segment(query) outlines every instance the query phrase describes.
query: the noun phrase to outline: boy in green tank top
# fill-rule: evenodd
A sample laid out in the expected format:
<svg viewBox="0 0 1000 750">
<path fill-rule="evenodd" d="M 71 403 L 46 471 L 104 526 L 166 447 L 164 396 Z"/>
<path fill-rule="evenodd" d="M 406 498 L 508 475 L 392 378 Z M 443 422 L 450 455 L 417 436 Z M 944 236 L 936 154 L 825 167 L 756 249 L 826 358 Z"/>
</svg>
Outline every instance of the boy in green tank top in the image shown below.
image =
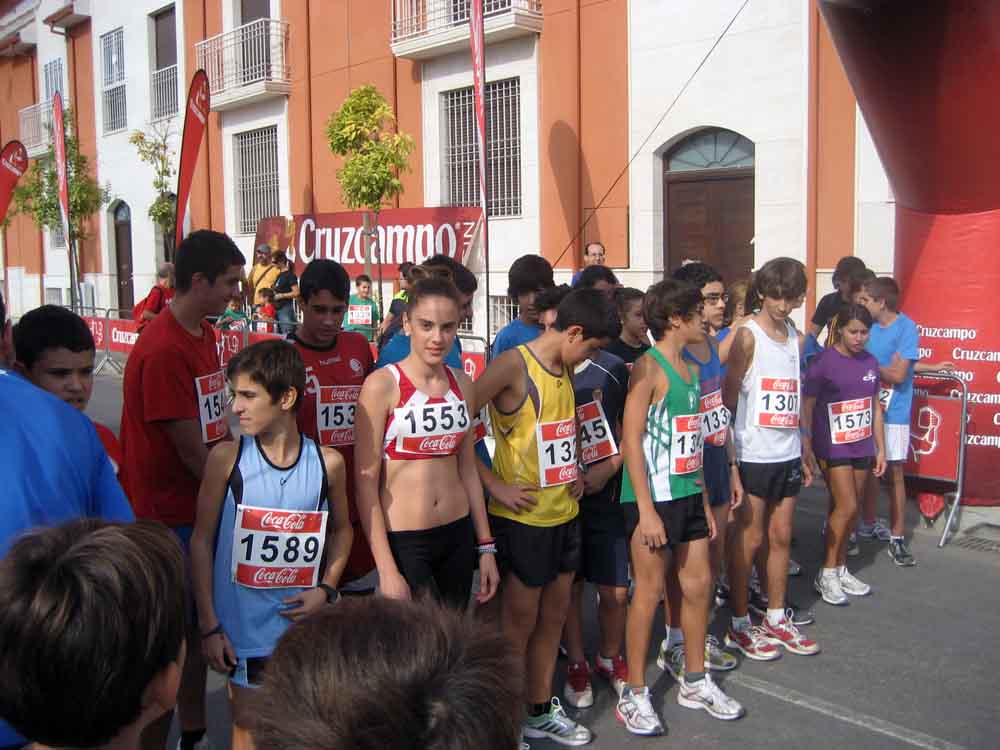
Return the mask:
<svg viewBox="0 0 1000 750">
<path fill-rule="evenodd" d="M 702 424 L 698 367 L 682 358 L 683 347 L 702 340 L 702 291 L 691 285 L 670 278 L 651 287 L 644 298 L 643 314 L 657 344 L 634 364 L 623 419 L 622 448 L 626 466 L 622 495 L 635 587 L 626 625 L 626 659 L 629 669 L 629 683 L 623 690 L 615 714 L 632 734 L 662 735 L 664 727 L 652 706 L 644 672 L 654 618 L 665 591 L 666 575 L 675 575 L 682 595 L 680 617 L 686 648 L 685 674 L 681 677 L 677 703 L 688 708 L 704 709 L 718 719 L 738 719 L 744 709 L 720 690 L 705 670 L 704 653 L 712 580 L 708 542 L 717 532 L 702 481 Z"/>
</svg>

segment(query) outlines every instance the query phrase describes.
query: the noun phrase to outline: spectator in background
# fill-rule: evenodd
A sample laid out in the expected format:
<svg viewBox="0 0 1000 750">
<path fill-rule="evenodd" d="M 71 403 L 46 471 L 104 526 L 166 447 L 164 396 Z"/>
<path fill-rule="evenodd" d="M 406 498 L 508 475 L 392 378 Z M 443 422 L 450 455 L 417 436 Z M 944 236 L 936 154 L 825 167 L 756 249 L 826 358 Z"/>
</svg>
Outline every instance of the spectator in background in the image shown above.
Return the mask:
<svg viewBox="0 0 1000 750">
<path fill-rule="evenodd" d="M 381 349 L 402 326 L 402 313 L 407 308 L 407 294 L 412 282 L 410 274 L 415 264 L 408 262 L 404 262 L 398 265 L 399 277 L 399 291 L 393 296 L 388 313 L 384 317 L 380 327 L 378 348 Z"/>
<path fill-rule="evenodd" d="M 549 262 L 541 255 L 529 254 L 515 260 L 508 272 L 508 294 L 512 301 L 517 303 L 519 311 L 518 317 L 502 328 L 495 337 L 491 357 L 496 357 L 502 352 L 533 340 L 539 336 L 542 331 L 537 310 L 534 304 L 537 295 L 547 289 L 554 287 L 553 270 Z"/>
<path fill-rule="evenodd" d="M 174 707 L 185 657 L 184 624 L 185 572 L 181 546 L 165 527 L 151 522 L 124 524 L 87 519 L 72 521 L 57 528 L 35 530 L 18 540 L 0 566 L 0 711 L 25 735 L 45 746 L 129 749 L 138 748 L 141 730 Z"/>
<path fill-rule="evenodd" d="M 243 310 L 242 297 L 238 294 L 230 302 L 227 308 L 218 319 L 216 323 L 216 327 L 222 330 L 243 330 L 249 327 L 250 319 Z M 269 292 L 273 295 L 273 290 L 266 290 Z"/>
<path fill-rule="evenodd" d="M 169 304 L 174 295 L 175 280 L 174 275 L 174 265 L 168 262 L 162 264 L 158 270 L 156 283 L 143 301 L 136 306 L 133 316 L 139 323 L 139 331 Z"/>
<path fill-rule="evenodd" d="M 272 288 L 280 272 L 280 268 L 274 263 L 271 249 L 265 242 L 256 246 L 254 264 L 247 279 L 249 295 L 252 300 L 252 305 L 255 309 L 266 303 L 261 294 L 263 289 Z"/>
<path fill-rule="evenodd" d="M 348 748 L 455 750 L 513 750 L 518 747 L 523 710 L 521 703 L 522 667 L 504 636 L 489 625 L 429 602 L 370 597 L 344 600 L 294 623 L 280 640 L 266 668 L 253 739 L 256 750 L 324 750 Z"/>
<path fill-rule="evenodd" d="M 577 281 L 573 284 L 574 288 L 587 289 L 589 288 L 596 289 L 606 294 L 610 300 L 614 292 L 620 285 L 619 281 L 612 270 L 602 265 L 590 265 L 578 274 Z"/>
<path fill-rule="evenodd" d="M 273 287 L 274 293 L 274 306 L 276 310 L 276 318 L 278 322 L 278 333 L 285 335 L 294 331 L 297 321 L 296 304 L 299 294 L 298 279 L 286 254 L 276 252 L 273 256 L 273 263 L 278 267 L 280 272 L 276 279 Z"/>
<path fill-rule="evenodd" d="M 347 314 L 347 322 L 343 330 L 360 332 L 369 341 L 373 341 L 375 332 L 379 325 L 379 308 L 372 296 L 372 280 L 368 275 L 362 274 L 355 278 L 356 294 L 350 295 Z"/>
<path fill-rule="evenodd" d="M 273 288 L 261 289 L 261 297 L 263 302 L 258 311 L 258 317 L 265 322 L 259 323 L 257 327 L 259 332 L 274 332 L 276 328 L 277 313 L 275 303 L 275 292 Z"/>
<path fill-rule="evenodd" d="M 604 245 L 600 241 L 589 242 L 585 247 L 583 259 L 584 263 L 584 268 L 574 274 L 571 281 L 571 285 L 575 287 L 578 283 L 584 270 L 593 266 L 603 266 L 605 261 L 606 253 Z"/>
<path fill-rule="evenodd" d="M 817 339 L 822 331 L 829 325 L 843 304 L 850 304 L 853 300 L 853 295 L 861 290 L 863 281 L 854 279 L 867 269 L 864 262 L 861 258 L 854 256 L 845 256 L 840 259 L 835 268 L 832 280 L 835 291 L 824 295 L 818 303 L 811 320 L 806 329 L 807 336 Z"/>
</svg>

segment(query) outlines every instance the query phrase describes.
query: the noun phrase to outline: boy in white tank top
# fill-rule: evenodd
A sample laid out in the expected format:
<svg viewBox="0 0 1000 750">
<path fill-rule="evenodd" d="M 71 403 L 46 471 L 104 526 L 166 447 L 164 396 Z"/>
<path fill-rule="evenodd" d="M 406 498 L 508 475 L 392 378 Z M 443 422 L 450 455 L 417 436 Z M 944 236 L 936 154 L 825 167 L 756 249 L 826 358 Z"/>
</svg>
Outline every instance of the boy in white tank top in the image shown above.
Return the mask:
<svg viewBox="0 0 1000 750">
<path fill-rule="evenodd" d="M 754 314 L 734 335 L 723 392 L 724 404 L 733 413 L 736 455 L 746 500 L 735 516 L 733 546 L 728 560 L 733 620 L 725 641 L 751 659 L 767 661 L 780 658 L 780 646 L 797 654 L 816 654 L 820 649 L 814 641 L 804 638 L 784 612 L 793 513 L 798 492 L 812 481 L 811 470 L 801 462 L 799 353 L 802 339 L 788 318 L 802 303 L 808 286 L 803 264 L 790 258 L 777 258 L 765 264 L 755 275 L 747 297 L 747 310 Z M 753 626 L 748 615 L 748 584 L 754 557 L 768 533 L 766 576 L 769 605 L 761 626 Z"/>
</svg>

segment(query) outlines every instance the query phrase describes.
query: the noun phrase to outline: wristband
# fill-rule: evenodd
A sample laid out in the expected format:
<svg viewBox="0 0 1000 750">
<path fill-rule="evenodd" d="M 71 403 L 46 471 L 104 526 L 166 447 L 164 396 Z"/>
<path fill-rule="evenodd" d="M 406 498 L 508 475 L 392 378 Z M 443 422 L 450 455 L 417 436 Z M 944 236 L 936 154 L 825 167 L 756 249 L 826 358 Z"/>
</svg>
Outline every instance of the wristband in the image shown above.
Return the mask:
<svg viewBox="0 0 1000 750">
<path fill-rule="evenodd" d="M 340 595 L 338 590 L 332 586 L 324 583 L 320 583 L 315 587 L 322 590 L 325 592 L 328 604 L 333 604 L 339 599 Z"/>
<path fill-rule="evenodd" d="M 215 635 L 222 634 L 224 633 L 223 627 L 220 622 L 217 626 L 210 630 L 201 634 L 202 639 L 206 639 Z"/>
<path fill-rule="evenodd" d="M 489 541 L 491 542 L 481 543 L 477 545 L 477 552 L 479 555 L 486 554 L 497 554 L 497 547 L 495 541 Z"/>
</svg>

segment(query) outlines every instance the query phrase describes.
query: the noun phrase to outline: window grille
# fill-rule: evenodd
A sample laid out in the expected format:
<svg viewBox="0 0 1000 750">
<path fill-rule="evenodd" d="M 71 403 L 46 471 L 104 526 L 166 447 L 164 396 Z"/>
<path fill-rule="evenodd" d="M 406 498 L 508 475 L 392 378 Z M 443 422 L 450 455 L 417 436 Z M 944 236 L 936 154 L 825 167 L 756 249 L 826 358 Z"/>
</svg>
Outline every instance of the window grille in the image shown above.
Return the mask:
<svg viewBox="0 0 1000 750">
<path fill-rule="evenodd" d="M 233 147 L 234 155 L 236 202 L 236 233 L 244 235 L 255 235 L 259 219 L 279 215 L 279 177 L 277 135 L 277 125 L 235 134 Z"/>
<path fill-rule="evenodd" d="M 491 329 L 489 337 L 491 342 L 500 330 L 519 316 L 519 307 L 516 301 L 505 295 L 491 295 L 490 299 L 491 309 Z"/>
<path fill-rule="evenodd" d="M 127 126 L 124 45 L 123 29 L 119 28 L 101 36 L 102 60 L 102 99 L 103 131 L 105 135 L 124 130 Z"/>
</svg>

